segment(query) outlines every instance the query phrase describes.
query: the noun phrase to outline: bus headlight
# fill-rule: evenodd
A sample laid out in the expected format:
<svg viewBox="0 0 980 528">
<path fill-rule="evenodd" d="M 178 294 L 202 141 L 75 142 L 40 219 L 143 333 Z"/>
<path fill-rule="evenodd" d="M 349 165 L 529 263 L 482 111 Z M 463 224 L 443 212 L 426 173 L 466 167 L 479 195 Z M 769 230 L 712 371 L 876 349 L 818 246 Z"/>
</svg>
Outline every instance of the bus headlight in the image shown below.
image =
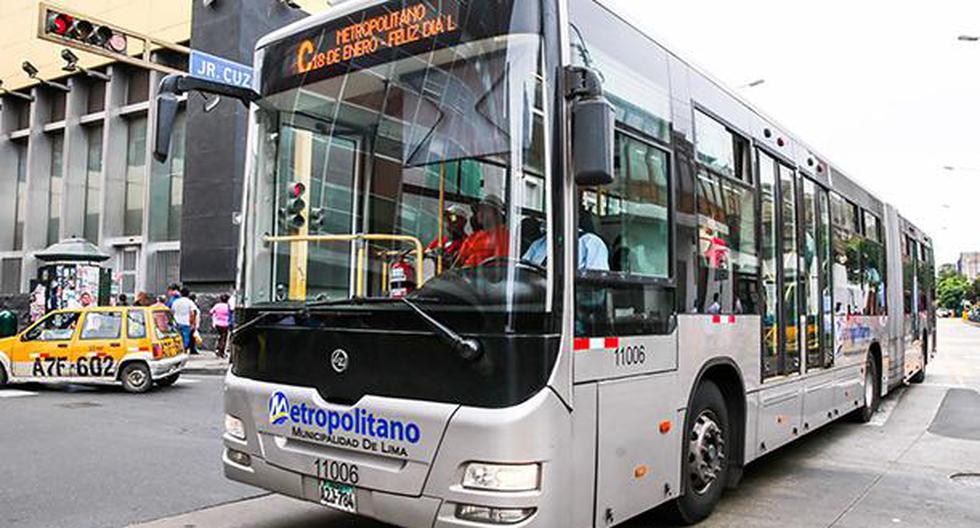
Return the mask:
<svg viewBox="0 0 980 528">
<path fill-rule="evenodd" d="M 241 420 L 233 416 L 226 414 L 225 417 L 225 429 L 228 434 L 233 437 L 242 440 L 246 440 L 244 424 Z"/>
<path fill-rule="evenodd" d="M 464 488 L 498 491 L 529 491 L 538 489 L 540 477 L 540 466 L 536 464 L 514 465 L 501 465 L 481 463 L 470 463 L 465 470 L 462 484 Z"/>
</svg>

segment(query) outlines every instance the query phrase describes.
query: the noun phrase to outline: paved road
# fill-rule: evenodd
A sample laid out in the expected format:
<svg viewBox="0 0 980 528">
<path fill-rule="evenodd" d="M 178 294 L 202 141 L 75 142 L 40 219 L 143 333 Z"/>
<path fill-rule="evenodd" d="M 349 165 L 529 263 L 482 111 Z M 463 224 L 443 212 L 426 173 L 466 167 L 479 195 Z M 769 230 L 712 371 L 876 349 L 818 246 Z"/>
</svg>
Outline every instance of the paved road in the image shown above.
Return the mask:
<svg viewBox="0 0 980 528">
<path fill-rule="evenodd" d="M 223 480 L 219 465 L 220 378 L 212 377 L 140 400 L 115 392 L 73 393 L 45 390 L 39 396 L 3 397 L 10 391 L 0 391 L 0 416 L 5 417 L 0 436 L 0 458 L 4 464 L 0 479 L 0 526 L 119 526 L 155 518 L 138 528 L 271 528 L 342 527 L 379 528 L 383 525 L 327 511 L 321 507 L 275 495 L 265 495 L 239 500 L 258 492 Z M 980 327 L 943 319 L 940 328 L 940 354 L 930 366 L 926 384 L 912 386 L 888 398 L 872 424 L 834 423 L 748 467 L 741 488 L 728 494 L 704 527 L 882 527 L 909 526 L 980 527 L 980 487 L 949 480 L 950 474 L 980 470 L 980 346 Z M 41 434 L 45 439 L 27 448 L 13 460 L 16 490 L 7 484 L 7 445 L 22 445 L 29 434 Z M 80 413 L 95 413 L 107 422 L 101 430 L 80 427 Z M 120 435 L 122 458 L 103 445 L 106 433 Z M 630 521 L 626 528 L 645 528 L 657 525 L 651 516 Z M 45 413 L 55 419 L 36 420 L 36 413 Z M 100 407 L 78 406 L 79 402 L 96 402 Z M 38 482 L 33 475 L 55 476 Z M 74 512 L 86 512 L 81 523 Z"/>
<path fill-rule="evenodd" d="M 55 387 L 29 385 L 0 389 L 0 526 L 7 528 L 117 527 L 254 496 L 262 491 L 225 480 L 220 465 L 222 421 L 220 376 L 183 377 L 175 386 L 141 395 L 129 395 L 116 388 L 95 388 L 70 385 Z"/>
</svg>

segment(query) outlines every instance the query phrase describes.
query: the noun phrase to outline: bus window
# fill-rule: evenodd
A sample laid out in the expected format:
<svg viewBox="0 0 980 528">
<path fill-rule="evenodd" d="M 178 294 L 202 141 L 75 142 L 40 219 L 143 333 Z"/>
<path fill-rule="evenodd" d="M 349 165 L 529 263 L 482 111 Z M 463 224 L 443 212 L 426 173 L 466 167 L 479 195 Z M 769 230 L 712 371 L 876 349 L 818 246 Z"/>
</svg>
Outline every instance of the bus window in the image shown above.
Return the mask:
<svg viewBox="0 0 980 528">
<path fill-rule="evenodd" d="M 764 378 L 779 374 L 779 341 L 776 334 L 779 330 L 777 266 L 776 254 L 777 240 L 775 160 L 760 151 L 759 156 L 759 171 L 762 219 L 761 272 L 764 291 L 764 304 L 762 325 L 763 335 L 762 365 Z"/>
<path fill-rule="evenodd" d="M 832 367 L 834 362 L 834 337 L 832 284 L 831 273 L 833 262 L 831 247 L 831 234 L 830 205 L 827 191 L 818 188 L 817 192 L 820 218 L 817 245 L 819 257 L 821 296 L 823 363 L 823 367 Z"/>
<path fill-rule="evenodd" d="M 673 309 L 672 292 L 665 289 L 660 281 L 670 278 L 668 154 L 652 145 L 625 135 L 617 135 L 616 181 L 610 186 L 582 193 L 579 220 L 578 266 L 576 332 L 582 336 L 651 334 L 664 332 Z"/>
<path fill-rule="evenodd" d="M 863 267 L 861 278 L 863 295 L 863 315 L 886 315 L 885 266 L 885 253 L 880 231 L 880 222 L 871 212 L 864 211 L 864 237 L 860 242 L 861 262 Z"/>
<path fill-rule="evenodd" d="M 712 314 L 725 313 L 757 313 L 758 259 L 755 238 L 755 196 L 752 188 L 729 179 L 701 171 L 697 177 L 699 237 L 699 312 Z"/>
<path fill-rule="evenodd" d="M 802 187 L 803 193 L 802 213 L 803 235 L 800 245 L 803 267 L 801 271 L 801 297 L 805 320 L 805 328 L 803 339 L 807 369 L 821 368 L 823 364 L 823 359 L 821 355 L 820 318 L 819 260 L 820 256 L 817 246 L 819 217 L 817 204 L 816 185 L 808 179 L 804 179 Z"/>
<path fill-rule="evenodd" d="M 800 373 L 800 322 L 798 300 L 798 281 L 799 277 L 797 239 L 797 207 L 795 177 L 793 170 L 780 164 L 780 178 L 781 217 L 782 263 L 783 273 L 782 282 L 783 336 L 784 342 L 783 349 L 785 356 L 782 362 L 782 374 Z"/>
</svg>

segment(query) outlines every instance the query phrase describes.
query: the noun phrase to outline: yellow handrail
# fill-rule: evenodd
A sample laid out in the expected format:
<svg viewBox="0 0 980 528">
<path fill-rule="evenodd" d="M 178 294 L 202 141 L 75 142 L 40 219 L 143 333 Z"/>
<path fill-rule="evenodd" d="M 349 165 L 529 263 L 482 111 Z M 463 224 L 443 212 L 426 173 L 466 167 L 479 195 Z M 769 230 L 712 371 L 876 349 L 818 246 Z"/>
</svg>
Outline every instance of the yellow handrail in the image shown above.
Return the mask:
<svg viewBox="0 0 980 528">
<path fill-rule="evenodd" d="M 273 236 L 267 235 L 263 237 L 265 243 L 324 242 L 352 242 L 361 241 L 402 242 L 411 243 L 417 256 L 415 262 L 417 285 L 421 287 L 424 282 L 423 269 L 424 251 L 422 243 L 418 238 L 406 235 L 372 234 L 355 234 L 337 235 L 332 234 L 328 235 L 305 235 Z M 359 247 L 357 258 L 357 290 L 359 296 L 364 296 L 365 281 L 364 276 L 364 269 L 366 265 L 366 251 Z"/>
</svg>

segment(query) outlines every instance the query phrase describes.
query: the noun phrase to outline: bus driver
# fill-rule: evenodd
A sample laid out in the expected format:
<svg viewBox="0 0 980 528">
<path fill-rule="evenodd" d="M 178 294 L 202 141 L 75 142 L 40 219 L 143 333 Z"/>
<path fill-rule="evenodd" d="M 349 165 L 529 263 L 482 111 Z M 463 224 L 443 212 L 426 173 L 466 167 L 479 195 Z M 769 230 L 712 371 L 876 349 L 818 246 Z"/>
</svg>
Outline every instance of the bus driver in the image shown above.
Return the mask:
<svg viewBox="0 0 980 528">
<path fill-rule="evenodd" d="M 458 267 L 474 267 L 494 258 L 505 257 L 509 256 L 509 233 L 505 222 L 504 203 L 499 197 L 491 194 L 486 196 L 474 206 L 474 215 L 472 219 L 474 230 L 465 240 L 459 250 L 459 255 L 456 262 Z"/>
</svg>

